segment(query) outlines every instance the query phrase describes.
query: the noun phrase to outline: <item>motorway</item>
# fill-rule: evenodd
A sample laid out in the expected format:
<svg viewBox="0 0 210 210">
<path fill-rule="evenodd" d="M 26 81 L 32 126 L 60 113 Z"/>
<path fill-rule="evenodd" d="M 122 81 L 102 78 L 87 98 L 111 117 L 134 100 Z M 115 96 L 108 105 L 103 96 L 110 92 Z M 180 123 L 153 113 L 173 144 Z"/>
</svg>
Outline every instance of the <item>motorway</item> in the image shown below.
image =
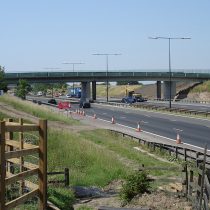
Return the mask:
<svg viewBox="0 0 210 210">
<path fill-rule="evenodd" d="M 92 115 L 96 114 L 98 119 L 102 119 L 104 120 L 111 121 L 112 116 L 114 116 L 116 122 L 125 126 L 133 128 L 137 128 L 137 123 L 140 122 L 141 130 L 152 133 L 172 139 L 176 139 L 177 132 L 179 133 L 181 138 L 184 143 L 186 143 L 201 147 L 205 147 L 204 146 L 206 142 L 210 149 L 210 120 L 206 119 L 200 119 L 196 118 L 179 116 L 174 114 L 166 114 L 155 112 L 138 109 L 125 108 L 115 107 L 107 105 L 91 104 L 93 106 L 89 109 L 85 109 L 87 115 L 94 116 Z M 78 108 L 78 104 L 72 104 L 72 109 L 74 112 Z"/>
<path fill-rule="evenodd" d="M 93 104 L 91 109 L 86 109 L 86 114 L 93 116 L 94 112 L 98 118 L 109 121 L 111 121 L 112 116 L 114 116 L 116 122 L 120 124 L 134 128 L 137 128 L 137 123 L 140 122 L 140 125 L 143 130 L 149 132 L 166 137 L 173 139 L 176 139 L 177 131 L 178 131 L 183 142 L 195 145 L 203 148 L 206 142 L 210 147 L 210 140 L 209 136 L 210 130 L 210 121 L 205 119 L 204 120 L 172 115 L 142 110 L 135 110 L 128 108 L 121 108 L 113 107 L 105 105 L 97 105 Z"/>
</svg>

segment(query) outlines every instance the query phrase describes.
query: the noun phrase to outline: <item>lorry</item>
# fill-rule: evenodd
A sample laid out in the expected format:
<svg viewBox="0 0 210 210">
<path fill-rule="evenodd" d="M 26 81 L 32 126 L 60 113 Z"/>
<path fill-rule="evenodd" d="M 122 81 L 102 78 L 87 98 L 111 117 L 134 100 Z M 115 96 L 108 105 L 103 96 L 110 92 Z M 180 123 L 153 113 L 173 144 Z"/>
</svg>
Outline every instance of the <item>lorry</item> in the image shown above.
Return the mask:
<svg viewBox="0 0 210 210">
<path fill-rule="evenodd" d="M 79 87 L 75 87 L 77 88 L 69 88 L 68 91 L 68 95 L 67 93 L 66 97 L 71 98 L 72 97 L 77 98 L 81 98 L 81 88 Z"/>
</svg>

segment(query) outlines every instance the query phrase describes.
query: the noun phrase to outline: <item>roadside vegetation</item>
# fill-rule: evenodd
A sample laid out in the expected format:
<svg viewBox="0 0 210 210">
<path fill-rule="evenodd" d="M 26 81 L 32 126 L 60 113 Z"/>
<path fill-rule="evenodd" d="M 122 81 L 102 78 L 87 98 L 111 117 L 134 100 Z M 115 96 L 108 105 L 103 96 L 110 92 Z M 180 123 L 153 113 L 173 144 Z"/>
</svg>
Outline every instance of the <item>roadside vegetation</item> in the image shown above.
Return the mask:
<svg viewBox="0 0 210 210">
<path fill-rule="evenodd" d="M 37 117 L 53 121 L 58 121 L 67 123 L 69 125 L 79 125 L 80 123 L 80 122 L 71 118 L 68 118 L 63 115 L 56 114 L 48 108 L 43 106 L 37 106 L 37 104 L 34 104 L 28 101 L 22 100 L 11 96 L 5 95 L 0 97 L 0 102 L 3 102 L 10 105 L 16 109 L 30 114 L 36 117 Z"/>
<path fill-rule="evenodd" d="M 113 97 L 120 98 L 126 96 L 126 88 L 127 90 L 127 94 L 129 91 L 133 91 L 137 92 L 137 90 L 139 90 L 142 86 L 142 84 L 138 84 L 140 85 L 121 85 L 109 86 L 109 97 Z M 97 96 L 102 97 L 106 97 L 106 85 L 97 85 Z"/>
<path fill-rule="evenodd" d="M 122 138 L 120 135 L 114 134 L 106 130 L 99 129 L 91 131 L 82 131 L 75 133 L 64 130 L 61 132 L 49 127 L 48 132 L 48 171 L 63 171 L 65 167 L 70 169 L 70 186 L 96 186 L 100 188 L 104 187 L 114 180 L 121 180 L 126 179 L 129 181 L 129 175 L 132 175 L 134 171 L 138 171 L 138 169 L 143 164 L 146 166 L 165 166 L 163 167 L 171 166 L 171 163 L 163 162 L 155 158 L 142 153 L 134 149 L 134 147 L 139 146 L 138 142 L 133 141 L 128 138 Z M 39 106 L 18 99 L 5 96 L 0 98 L 0 100 L 14 107 L 18 110 L 24 111 L 38 117 L 56 120 L 63 122 L 62 118 L 57 118 L 57 114 L 51 112 L 43 111 L 43 107 L 37 107 Z M 49 200 L 62 209 L 70 209 L 75 199 L 74 195 L 71 188 L 61 187 L 54 187 L 50 186 L 48 192 Z M 149 172 L 150 175 L 164 177 L 175 176 L 180 172 L 160 171 L 155 171 L 153 172 Z M 136 177 L 136 182 L 132 184 L 138 187 L 138 182 L 143 182 L 146 190 L 149 186 L 144 181 L 145 176 L 143 175 L 140 177 Z M 125 189 L 123 197 L 125 201 L 130 199 L 130 190 L 132 190 L 124 185 Z M 71 121 L 71 125 L 80 124 L 76 121 Z M 9 117 L 0 113 L 0 118 Z"/>
<path fill-rule="evenodd" d="M 204 83 L 197 86 L 190 91 L 192 93 L 199 93 L 206 92 L 210 92 L 210 81 L 205 81 Z"/>
</svg>

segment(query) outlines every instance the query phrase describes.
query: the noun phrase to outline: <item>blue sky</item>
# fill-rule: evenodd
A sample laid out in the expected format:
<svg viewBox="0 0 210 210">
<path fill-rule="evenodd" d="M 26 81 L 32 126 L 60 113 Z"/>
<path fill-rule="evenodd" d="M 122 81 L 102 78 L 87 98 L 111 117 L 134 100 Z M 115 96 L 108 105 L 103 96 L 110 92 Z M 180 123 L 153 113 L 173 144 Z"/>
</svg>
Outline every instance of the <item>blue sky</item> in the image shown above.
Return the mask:
<svg viewBox="0 0 210 210">
<path fill-rule="evenodd" d="M 135 69 L 168 69 L 168 44 L 167 40 L 151 40 L 147 38 L 151 36 L 191 37 L 191 40 L 172 40 L 171 45 L 172 69 L 210 69 L 210 28 L 209 26 L 210 14 L 209 10 L 210 6 L 210 0 L 96 0 L 38 0 L 34 1 L 22 0 L 9 0 L 5 1 L 1 1 L 1 13 L 0 24 L 1 28 L 0 39 L 0 65 L 5 66 L 6 72 L 21 71 L 46 71 L 46 68 L 60 68 L 59 71 L 66 70 L 72 71 L 72 65 L 64 65 L 63 62 L 82 62 L 85 64 L 75 66 L 75 71 L 80 70 L 84 71 L 93 70 L 104 71 L 106 68 L 106 61 L 104 56 L 93 56 L 92 53 L 120 53 L 123 55 L 117 56 L 110 56 L 109 61 L 109 70 L 115 70 L 122 69 L 126 70 Z"/>
</svg>

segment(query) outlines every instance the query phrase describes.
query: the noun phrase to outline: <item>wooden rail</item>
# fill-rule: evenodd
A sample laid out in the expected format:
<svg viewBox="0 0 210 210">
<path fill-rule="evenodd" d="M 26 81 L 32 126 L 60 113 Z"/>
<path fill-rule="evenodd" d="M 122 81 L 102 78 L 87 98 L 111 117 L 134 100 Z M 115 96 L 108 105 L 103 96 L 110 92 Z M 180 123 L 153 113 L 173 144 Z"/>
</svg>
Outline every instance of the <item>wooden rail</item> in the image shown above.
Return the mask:
<svg viewBox="0 0 210 210">
<path fill-rule="evenodd" d="M 47 120 L 39 120 L 39 125 L 33 124 L 24 124 L 22 119 L 19 120 L 19 122 L 13 122 L 10 118 L 10 120 L 0 122 L 0 183 L 0 210 L 8 210 L 13 208 L 23 203 L 34 196 L 38 196 L 39 200 L 39 210 L 45 210 L 47 207 Z M 17 198 L 8 202 L 7 203 L 5 195 L 6 191 L 6 186 L 18 182 L 20 187 L 19 194 L 21 195 Z M 39 140 L 39 146 L 27 143 L 24 143 L 23 132 L 27 132 L 29 131 L 34 131 L 38 132 Z M 33 153 L 37 153 L 39 157 L 39 163 L 38 165 L 25 161 L 24 162 L 24 157 Z M 34 175 L 37 175 L 38 179 L 38 185 L 31 182 L 26 179 Z M 19 165 L 19 172 L 15 174 L 12 168 L 14 164 Z M 13 136 L 14 131 L 19 133 L 19 140 L 13 140 L 14 134 Z M 26 187 L 30 189 L 30 191 L 26 193 L 22 190 Z"/>
<path fill-rule="evenodd" d="M 55 184 L 64 183 L 65 186 L 69 186 L 69 168 L 65 168 L 64 171 L 54 172 L 48 172 L 47 174 L 48 176 L 57 175 L 64 175 L 64 180 L 48 180 L 48 183 L 51 184 Z"/>
</svg>

